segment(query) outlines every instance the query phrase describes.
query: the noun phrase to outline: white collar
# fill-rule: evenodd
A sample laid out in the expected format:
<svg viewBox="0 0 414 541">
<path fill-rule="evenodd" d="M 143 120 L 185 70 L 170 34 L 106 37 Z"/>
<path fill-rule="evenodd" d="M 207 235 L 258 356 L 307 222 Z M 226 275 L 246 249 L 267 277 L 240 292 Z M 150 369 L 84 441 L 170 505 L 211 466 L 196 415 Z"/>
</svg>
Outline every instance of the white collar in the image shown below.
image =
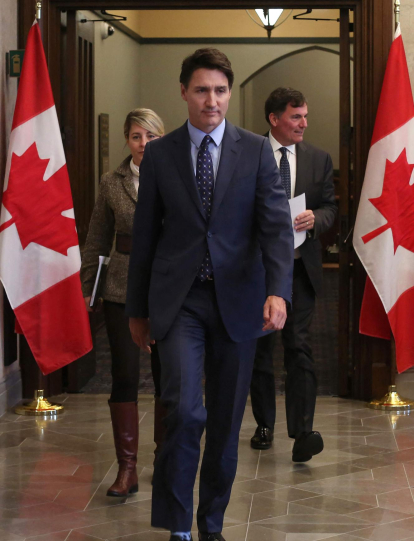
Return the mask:
<svg viewBox="0 0 414 541">
<path fill-rule="evenodd" d="M 281 148 L 284 146 L 278 142 L 274 137 L 271 132 L 270 130 L 269 132 L 269 140 L 271 144 L 273 151 L 275 152 Z M 295 155 L 296 153 L 296 146 L 295 144 L 284 147 L 288 150 L 288 151 Z"/>
<path fill-rule="evenodd" d="M 130 166 L 133 176 L 138 177 L 139 177 L 139 166 L 138 166 L 134 163 L 133 158 L 131 158 L 130 165 Z"/>
</svg>

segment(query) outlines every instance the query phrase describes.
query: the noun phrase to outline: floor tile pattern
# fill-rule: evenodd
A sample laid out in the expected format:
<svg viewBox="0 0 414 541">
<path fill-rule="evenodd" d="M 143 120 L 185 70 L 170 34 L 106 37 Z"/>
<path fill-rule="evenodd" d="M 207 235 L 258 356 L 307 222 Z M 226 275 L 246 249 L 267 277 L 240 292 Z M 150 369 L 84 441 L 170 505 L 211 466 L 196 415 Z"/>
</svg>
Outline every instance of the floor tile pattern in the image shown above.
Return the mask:
<svg viewBox="0 0 414 541">
<path fill-rule="evenodd" d="M 306 464 L 294 464 L 291 460 L 292 441 L 287 437 L 283 399 L 279 396 L 274 446 L 265 452 L 250 449 L 250 439 L 256 426 L 248 403 L 240 436 L 238 471 L 226 517 L 223 535 L 227 541 L 404 541 L 414 541 L 414 415 L 393 414 L 367 409 L 362 402 L 329 397 L 318 397 L 315 426 L 324 436 L 325 450 Z M 153 398 L 142 393 L 139 398 L 140 420 L 140 441 L 138 461 L 141 488 L 136 495 L 124 499 L 106 498 L 106 491 L 117 473 L 106 395 L 63 395 L 52 399 L 66 404 L 65 413 L 55 419 L 44 420 L 7 413 L 0 420 L 0 541 L 168 541 L 169 533 L 150 527 L 151 485 L 153 453 Z"/>
</svg>

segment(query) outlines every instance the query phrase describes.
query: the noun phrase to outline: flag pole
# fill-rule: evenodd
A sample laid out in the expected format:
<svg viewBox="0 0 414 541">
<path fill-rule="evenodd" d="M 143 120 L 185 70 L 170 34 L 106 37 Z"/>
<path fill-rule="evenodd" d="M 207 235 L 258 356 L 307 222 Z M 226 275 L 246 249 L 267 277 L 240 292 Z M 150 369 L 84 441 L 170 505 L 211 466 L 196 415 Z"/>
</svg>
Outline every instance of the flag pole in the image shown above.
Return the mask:
<svg viewBox="0 0 414 541">
<path fill-rule="evenodd" d="M 397 391 L 396 380 L 396 375 L 397 371 L 396 366 L 396 350 L 394 337 L 392 335 L 391 340 L 391 365 L 390 369 L 391 383 L 388 388 L 388 392 L 379 400 L 373 400 L 367 404 L 368 408 L 389 411 L 408 411 L 414 408 L 414 402 L 400 397 Z M 395 29 L 396 31 L 400 21 L 400 0 L 395 0 L 394 5 Z"/>
<path fill-rule="evenodd" d="M 44 396 L 44 391 L 39 389 L 34 391 L 34 398 L 32 401 L 18 405 L 14 409 L 14 413 L 19 415 L 32 416 L 53 417 L 64 412 L 64 406 L 60 404 L 51 404 Z M 40 0 L 36 2 L 35 18 L 38 22 L 41 18 L 42 1 Z"/>
<path fill-rule="evenodd" d="M 396 30 L 398 25 L 400 22 L 400 0 L 395 0 L 394 6 L 395 24 L 395 30 Z"/>
<path fill-rule="evenodd" d="M 41 18 L 42 2 L 41 0 L 40 0 L 36 2 L 36 9 L 35 18 L 38 20 L 42 19 Z"/>
</svg>

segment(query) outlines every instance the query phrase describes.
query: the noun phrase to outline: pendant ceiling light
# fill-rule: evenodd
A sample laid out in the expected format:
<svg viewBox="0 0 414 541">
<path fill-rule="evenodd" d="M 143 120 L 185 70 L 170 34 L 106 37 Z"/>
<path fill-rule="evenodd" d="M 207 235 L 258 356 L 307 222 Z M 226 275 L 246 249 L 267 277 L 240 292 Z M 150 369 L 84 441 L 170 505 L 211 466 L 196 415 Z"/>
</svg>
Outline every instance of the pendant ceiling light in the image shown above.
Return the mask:
<svg viewBox="0 0 414 541">
<path fill-rule="evenodd" d="M 284 9 L 255 9 L 256 12 L 263 24 L 263 26 L 266 30 L 270 40 L 272 30 L 275 28 L 276 24 L 282 13 Z"/>
</svg>

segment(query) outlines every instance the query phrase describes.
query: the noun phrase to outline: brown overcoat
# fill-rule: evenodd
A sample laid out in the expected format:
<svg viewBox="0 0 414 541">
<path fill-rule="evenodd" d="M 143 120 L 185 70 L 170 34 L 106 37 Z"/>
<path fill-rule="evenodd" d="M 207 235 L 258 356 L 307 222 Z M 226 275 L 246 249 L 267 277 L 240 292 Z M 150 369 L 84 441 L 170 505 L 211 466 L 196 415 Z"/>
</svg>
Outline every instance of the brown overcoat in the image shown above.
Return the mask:
<svg viewBox="0 0 414 541">
<path fill-rule="evenodd" d="M 115 233 L 131 235 L 137 198 L 137 193 L 133 181 L 133 176 L 130 166 L 131 156 L 128 156 L 117 169 L 102 176 L 98 198 L 95 204 L 90 223 L 89 230 L 82 256 L 81 274 L 82 290 L 84 297 L 91 295 L 98 266 L 98 259 L 99 255 L 111 256 L 102 295 L 104 300 L 125 304 L 129 261 L 129 255 L 117 252 L 114 246 Z"/>
</svg>

